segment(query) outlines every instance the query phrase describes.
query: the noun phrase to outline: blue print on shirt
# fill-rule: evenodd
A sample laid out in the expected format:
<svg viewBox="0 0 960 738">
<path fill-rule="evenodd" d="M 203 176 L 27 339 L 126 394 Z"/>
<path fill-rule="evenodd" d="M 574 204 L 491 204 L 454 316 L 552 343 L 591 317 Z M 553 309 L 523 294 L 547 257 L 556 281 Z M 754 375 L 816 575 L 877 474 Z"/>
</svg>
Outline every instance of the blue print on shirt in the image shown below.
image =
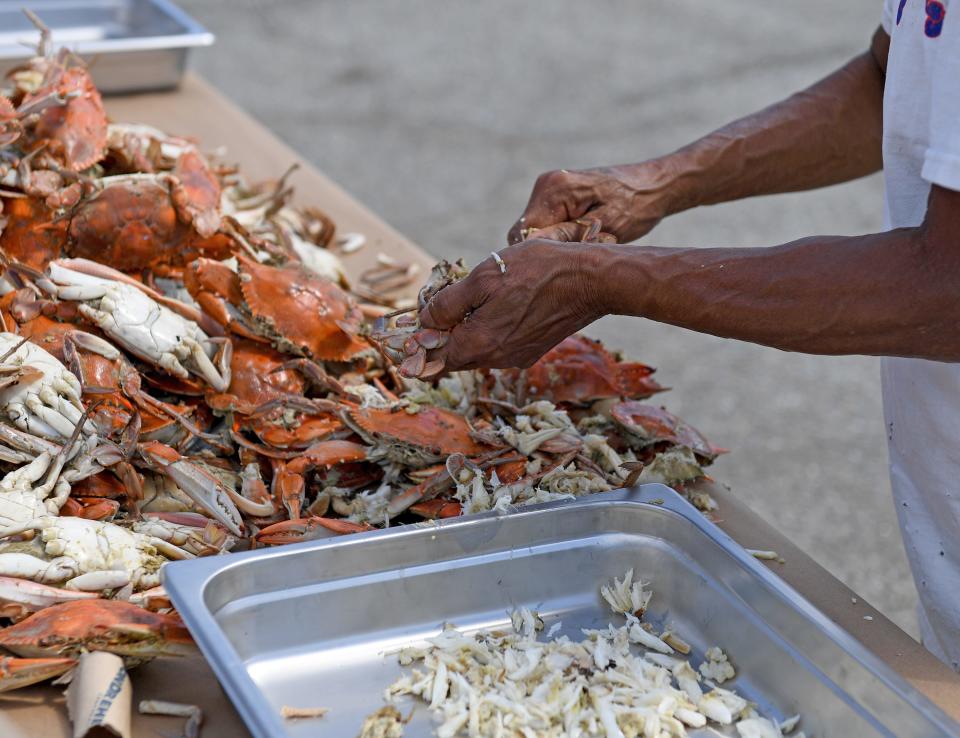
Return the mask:
<svg viewBox="0 0 960 738">
<path fill-rule="evenodd" d="M 900 1 L 897 13 L 896 21 L 896 25 L 900 26 L 899 25 L 901 21 L 903 12 L 906 4 L 907 0 L 900 0 Z"/>
<path fill-rule="evenodd" d="M 938 0 L 927 0 L 925 8 L 926 10 L 926 20 L 924 26 L 925 35 L 930 38 L 936 38 L 941 34 L 946 12 L 944 4 Z"/>
</svg>

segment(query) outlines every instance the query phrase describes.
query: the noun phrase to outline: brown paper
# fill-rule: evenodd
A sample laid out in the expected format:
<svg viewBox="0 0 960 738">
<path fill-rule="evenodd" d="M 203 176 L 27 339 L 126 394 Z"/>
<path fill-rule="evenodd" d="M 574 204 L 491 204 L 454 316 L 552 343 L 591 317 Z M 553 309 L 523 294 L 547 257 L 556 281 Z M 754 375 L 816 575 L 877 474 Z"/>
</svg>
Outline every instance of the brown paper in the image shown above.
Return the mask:
<svg viewBox="0 0 960 738">
<path fill-rule="evenodd" d="M 68 710 L 73 726 L 73 738 L 97 738 L 101 736 L 114 736 L 118 738 L 131 738 L 131 717 L 132 687 L 121 657 L 105 652 L 93 652 L 82 655 L 66 693 Z"/>
</svg>

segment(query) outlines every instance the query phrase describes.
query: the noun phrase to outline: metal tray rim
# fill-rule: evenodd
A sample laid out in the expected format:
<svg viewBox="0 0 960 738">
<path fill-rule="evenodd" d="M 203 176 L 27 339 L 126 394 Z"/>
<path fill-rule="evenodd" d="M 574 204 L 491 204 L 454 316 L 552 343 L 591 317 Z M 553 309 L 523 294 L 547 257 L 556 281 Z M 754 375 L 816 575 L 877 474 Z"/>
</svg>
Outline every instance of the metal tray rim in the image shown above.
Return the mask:
<svg viewBox="0 0 960 738">
<path fill-rule="evenodd" d="M 170 0 L 147 0 L 166 16 L 176 21 L 184 31 L 180 33 L 156 36 L 132 37 L 125 37 L 92 41 L 83 41 L 67 45 L 81 55 L 192 48 L 212 45 L 215 41 L 215 35 Z M 32 56 L 29 47 L 17 45 L 0 46 L 0 60 L 26 59 Z M 13 10 L 20 12 L 21 3 L 5 3 L 0 0 L 0 11 Z M 56 46 L 55 35 L 53 41 Z"/>
<path fill-rule="evenodd" d="M 365 541 L 426 534 L 439 529 L 475 527 L 503 515 L 489 511 L 462 519 L 455 518 L 357 534 L 344 538 L 294 544 L 278 549 L 251 551 L 230 555 L 228 562 L 216 557 L 169 563 L 161 571 L 162 581 L 202 652 L 248 725 L 261 735 L 283 735 L 284 729 L 280 717 L 264 707 L 263 700 L 249 700 L 249 694 L 261 694 L 234 648 L 203 603 L 205 591 L 213 576 L 244 563 L 251 558 L 283 558 L 307 550 L 322 550 L 334 547 L 364 545 Z M 598 507 L 612 503 L 652 506 L 679 515 L 720 546 L 765 587 L 776 595 L 786 599 L 823 634 L 879 679 L 885 686 L 909 701 L 946 735 L 960 735 L 957 724 L 948 715 L 865 646 L 764 565 L 672 489 L 662 484 L 646 484 L 568 501 L 560 501 L 526 506 L 510 513 L 511 517 L 539 514 L 552 509 L 571 507 Z"/>
</svg>

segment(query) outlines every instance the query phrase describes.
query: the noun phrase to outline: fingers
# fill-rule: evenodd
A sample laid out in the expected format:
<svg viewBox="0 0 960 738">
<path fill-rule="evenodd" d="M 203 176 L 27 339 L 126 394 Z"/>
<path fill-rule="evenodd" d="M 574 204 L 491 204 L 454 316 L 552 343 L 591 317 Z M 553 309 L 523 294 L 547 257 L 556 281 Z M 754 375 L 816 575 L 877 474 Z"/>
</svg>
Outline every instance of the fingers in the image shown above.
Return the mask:
<svg viewBox="0 0 960 738">
<path fill-rule="evenodd" d="M 611 233 L 603 231 L 603 223 L 599 218 L 588 221 L 588 217 L 574 221 L 568 221 L 555 224 L 544 228 L 533 229 L 526 234 L 526 238 L 532 238 L 552 240 L 564 242 L 574 242 L 579 241 L 601 243 L 618 243 L 617 237 Z"/>
<path fill-rule="evenodd" d="M 544 173 L 537 179 L 524 212 L 520 219 L 513 225 L 508 233 L 508 244 L 514 244 L 523 241 L 529 234 L 530 229 L 543 228 L 577 218 L 585 212 L 592 204 L 588 193 L 589 189 L 580 184 L 581 174 L 564 170 L 558 170 Z"/>
<path fill-rule="evenodd" d="M 448 330 L 461 323 L 474 306 L 474 281 L 469 277 L 461 281 L 447 286 L 440 290 L 420 313 L 420 322 L 423 327 L 440 330 Z"/>
</svg>

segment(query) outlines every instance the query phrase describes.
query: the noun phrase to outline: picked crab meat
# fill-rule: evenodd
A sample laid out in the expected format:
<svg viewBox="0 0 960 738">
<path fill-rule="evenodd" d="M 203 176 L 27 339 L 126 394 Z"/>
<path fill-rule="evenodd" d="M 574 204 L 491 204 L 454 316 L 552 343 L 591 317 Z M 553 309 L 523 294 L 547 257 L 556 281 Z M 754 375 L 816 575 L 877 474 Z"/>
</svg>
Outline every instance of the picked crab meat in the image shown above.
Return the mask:
<svg viewBox="0 0 960 738">
<path fill-rule="evenodd" d="M 193 374 L 203 379 L 218 391 L 224 391 L 229 385 L 230 352 L 228 340 L 210 338 L 197 324 L 158 302 L 135 285 L 124 275 L 100 264 L 79 259 L 53 261 L 48 268 L 49 279 L 42 284 L 47 291 L 61 299 L 79 301 L 79 312 L 131 353 L 181 379 L 186 379 Z M 215 344 L 219 342 L 225 350 L 217 351 Z"/>
<path fill-rule="evenodd" d="M 46 608 L 16 624 L 0 631 L 0 646 L 18 656 L 31 658 L 76 657 L 83 651 L 106 651 L 138 661 L 165 656 L 179 656 L 195 653 L 195 645 L 179 616 L 152 612 L 124 601 L 96 599 L 63 603 Z"/>
</svg>

